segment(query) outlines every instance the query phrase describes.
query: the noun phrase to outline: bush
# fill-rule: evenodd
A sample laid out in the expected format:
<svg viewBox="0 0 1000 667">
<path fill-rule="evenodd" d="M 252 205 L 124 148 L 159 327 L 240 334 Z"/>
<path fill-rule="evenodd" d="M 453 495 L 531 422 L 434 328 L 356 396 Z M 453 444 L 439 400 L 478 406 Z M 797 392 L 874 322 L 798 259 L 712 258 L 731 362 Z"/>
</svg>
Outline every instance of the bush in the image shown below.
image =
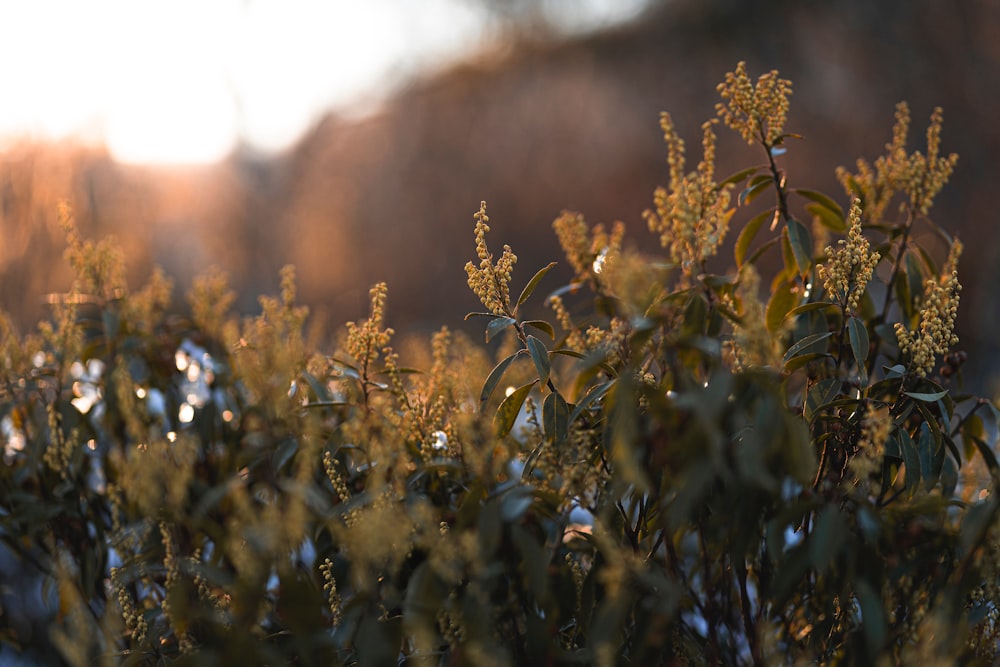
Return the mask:
<svg viewBox="0 0 1000 667">
<path fill-rule="evenodd" d="M 514 251 L 491 252 L 485 202 L 475 216 L 476 261 L 465 266 L 470 286 L 485 307 L 486 349 L 443 327 L 427 344 L 403 343 L 407 367 L 385 322 L 386 285 L 374 286 L 368 319 L 345 326 L 334 354 L 324 354 L 304 333 L 307 311 L 296 304 L 294 271 L 283 272 L 281 298 L 261 298 L 261 315 L 237 322 L 224 276 L 210 272 L 191 291 L 189 319 L 167 314 L 171 284 L 159 273 L 138 293 L 123 284 L 123 258 L 112 242 L 84 242 L 64 213 L 76 285 L 53 301 L 53 318 L 24 338 L 0 322 L 4 455 L 0 534 L 10 554 L 44 581 L 48 634 L 41 643 L 8 613 L 4 640 L 17 648 L 51 642 L 68 664 L 734 664 L 995 662 L 998 657 L 998 572 L 996 407 L 959 389 L 963 352 L 954 351 L 960 243 L 926 216 L 957 159 L 940 153 L 941 111 L 932 114 L 925 152 L 908 152 L 909 111 L 902 103 L 884 156 L 838 172 L 848 209 L 826 194 L 790 187 L 778 160 L 799 137 L 784 130 L 791 86 L 774 71 L 751 81 L 742 62 L 719 86 L 718 116 L 766 161 L 719 181 L 715 175 L 715 120 L 703 125 L 703 159 L 686 172 L 684 144 L 667 113 L 660 119 L 668 148 L 669 181 L 644 217 L 663 251 L 644 254 L 627 243 L 623 224 L 590 226 L 580 214 L 566 212 L 553 223 L 574 278 L 545 298 L 554 322 L 524 316 L 554 264 L 540 268 L 513 299 Z M 730 273 L 708 273 L 734 219 L 741 219 Z"/>
</svg>

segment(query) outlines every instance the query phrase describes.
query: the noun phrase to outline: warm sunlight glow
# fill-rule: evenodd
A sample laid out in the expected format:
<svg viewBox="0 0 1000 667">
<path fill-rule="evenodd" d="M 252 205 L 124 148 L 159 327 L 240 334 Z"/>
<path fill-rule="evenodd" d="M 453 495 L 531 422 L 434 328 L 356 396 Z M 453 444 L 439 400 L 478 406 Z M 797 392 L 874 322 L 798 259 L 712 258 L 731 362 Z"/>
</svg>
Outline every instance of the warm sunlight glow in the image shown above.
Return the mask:
<svg viewBox="0 0 1000 667">
<path fill-rule="evenodd" d="M 170 2 L 137 2 L 133 0 L 36 0 L 0 3 L 0 58 L 3 63 L 3 103 L 0 107 L 0 145 L 26 136 L 47 139 L 71 137 L 108 145 L 115 158 L 132 163 L 205 163 L 223 158 L 241 141 L 258 150 L 273 151 L 287 147 L 327 110 L 350 115 L 369 113 L 392 88 L 410 76 L 440 65 L 481 45 L 488 30 L 480 6 L 467 0 L 174 0 Z M 571 30 L 581 30 L 634 15 L 646 0 L 583 0 L 547 8 Z"/>
<path fill-rule="evenodd" d="M 115 157 L 128 162 L 200 163 L 221 159 L 242 139 L 257 149 L 276 150 L 291 144 L 327 108 L 356 114 L 369 108 L 398 77 L 468 47 L 476 33 L 473 9 L 458 0 L 331 2 L 316 0 L 178 0 L 168 3 L 141 3 L 128 0 L 40 0 L 0 5 L 0 56 L 6 64 L 3 77 L 4 103 L 0 109 L 0 136 L 8 141 L 27 136 L 55 139 L 72 136 L 93 142 L 106 142 Z"/>
</svg>

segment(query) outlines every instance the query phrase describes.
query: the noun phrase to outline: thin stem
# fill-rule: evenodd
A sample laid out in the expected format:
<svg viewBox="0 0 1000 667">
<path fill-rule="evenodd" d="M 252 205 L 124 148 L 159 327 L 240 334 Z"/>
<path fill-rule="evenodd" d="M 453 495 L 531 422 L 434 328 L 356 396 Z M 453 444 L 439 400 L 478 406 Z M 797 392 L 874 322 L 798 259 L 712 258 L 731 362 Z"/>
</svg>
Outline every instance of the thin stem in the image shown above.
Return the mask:
<svg viewBox="0 0 1000 667">
<path fill-rule="evenodd" d="M 787 195 L 784 188 L 785 184 L 784 174 L 777 168 L 772 152 L 773 147 L 769 144 L 762 128 L 760 131 L 760 140 L 761 144 L 764 148 L 768 158 L 768 164 L 775 187 L 777 193 L 779 213 L 786 223 L 791 220 L 787 200 Z"/>
<path fill-rule="evenodd" d="M 887 286 L 882 308 L 881 317 L 884 322 L 888 316 L 888 309 L 891 302 L 894 284 L 899 274 L 901 268 L 902 258 L 905 252 L 909 237 L 915 218 L 912 206 L 907 205 L 907 218 L 903 226 L 902 236 Z"/>
<path fill-rule="evenodd" d="M 744 627 L 752 658 L 754 665 L 764 665 L 752 615 L 751 603 L 747 586 L 747 570 L 745 562 L 742 567 L 737 568 L 737 574 L 740 586 L 740 603 Z"/>
</svg>

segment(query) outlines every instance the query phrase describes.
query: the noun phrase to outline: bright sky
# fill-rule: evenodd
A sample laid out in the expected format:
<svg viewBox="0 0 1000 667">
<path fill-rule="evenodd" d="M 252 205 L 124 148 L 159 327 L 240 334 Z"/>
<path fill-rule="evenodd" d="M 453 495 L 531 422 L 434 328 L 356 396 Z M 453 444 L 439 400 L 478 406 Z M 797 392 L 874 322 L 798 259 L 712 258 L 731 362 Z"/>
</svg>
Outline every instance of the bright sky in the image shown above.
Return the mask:
<svg viewBox="0 0 1000 667">
<path fill-rule="evenodd" d="M 115 157 L 128 162 L 210 162 L 224 157 L 241 137 L 260 150 L 274 150 L 289 145 L 328 108 L 357 114 L 373 107 L 386 84 L 475 48 L 483 36 L 483 21 L 468 2 L 457 0 L 0 0 L 0 140 L 28 136 L 51 139 L 75 136 L 107 143 Z M 634 0 L 580 0 L 603 20 L 642 3 Z"/>
</svg>

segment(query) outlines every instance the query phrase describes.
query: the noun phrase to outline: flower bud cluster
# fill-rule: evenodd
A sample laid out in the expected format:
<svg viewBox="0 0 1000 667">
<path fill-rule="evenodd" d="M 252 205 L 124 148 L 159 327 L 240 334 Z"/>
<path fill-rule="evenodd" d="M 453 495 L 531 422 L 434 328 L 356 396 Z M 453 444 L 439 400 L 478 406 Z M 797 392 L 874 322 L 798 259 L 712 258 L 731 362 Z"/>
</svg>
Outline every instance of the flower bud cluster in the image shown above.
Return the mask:
<svg viewBox="0 0 1000 667">
<path fill-rule="evenodd" d="M 333 456 L 329 451 L 325 451 L 323 457 L 323 463 L 326 474 L 339 498 L 342 503 L 348 502 L 352 497 L 347 485 L 342 476 L 337 469 Z"/>
<path fill-rule="evenodd" d="M 381 350 L 387 346 L 394 332 L 392 328 L 383 328 L 385 306 L 387 294 L 387 285 L 383 281 L 373 286 L 370 291 L 371 303 L 370 318 L 360 325 L 353 322 L 347 322 L 347 349 L 351 356 L 361 365 L 366 368 L 375 361 Z"/>
<path fill-rule="evenodd" d="M 862 235 L 861 220 L 862 211 L 859 199 L 855 199 L 852 204 L 848 219 L 848 239 L 841 239 L 836 250 L 831 246 L 827 246 L 825 250 L 827 261 L 817 266 L 817 272 L 831 298 L 835 298 L 848 311 L 855 311 L 881 257 L 878 252 L 870 252 L 870 242 Z"/>
<path fill-rule="evenodd" d="M 957 154 L 953 153 L 945 157 L 940 155 L 940 135 L 943 122 L 943 111 L 939 106 L 932 113 L 926 135 L 927 143 L 927 154 L 923 155 L 918 151 L 909 156 L 905 168 L 897 175 L 902 190 L 907 194 L 914 209 L 926 215 L 931 207 L 934 198 L 947 182 L 957 162 Z"/>
<path fill-rule="evenodd" d="M 178 647 L 181 653 L 186 654 L 191 652 L 194 648 L 191 638 L 178 624 L 181 619 L 176 616 L 172 603 L 173 593 L 180 578 L 180 569 L 173 542 L 168 525 L 161 521 L 159 526 L 164 554 L 163 566 L 166 574 L 164 583 L 165 593 L 161 606 L 163 615 L 173 630 L 175 635 L 178 639 Z"/>
<path fill-rule="evenodd" d="M 789 107 L 789 98 L 792 93 L 792 83 L 788 80 L 779 78 L 776 69 L 760 76 L 755 86 L 746 72 L 746 62 L 739 62 L 735 71 L 727 73 L 723 82 L 716 87 L 724 101 L 716 105 L 717 114 L 727 126 L 739 133 L 748 144 L 763 140 L 769 147 L 777 144 L 782 137 Z"/>
<path fill-rule="evenodd" d="M 886 145 L 886 153 L 878 158 L 873 165 L 862 159 L 856 161 L 857 173 L 852 174 L 842 167 L 837 169 L 837 176 L 848 194 L 862 197 L 866 212 L 872 221 L 881 220 L 887 206 L 896 193 L 901 192 L 907 195 L 912 210 L 926 215 L 931 208 L 934 198 L 947 182 L 957 162 L 958 156 L 953 152 L 946 157 L 940 155 L 940 136 L 943 123 L 943 113 L 941 108 L 934 108 L 926 134 L 927 142 L 926 156 L 918 151 L 909 154 L 906 147 L 911 117 L 908 105 L 901 101 L 896 107 L 892 141 Z"/>
<path fill-rule="evenodd" d="M 664 112 L 661 116 L 661 125 L 668 148 L 668 162 L 670 170 L 669 189 L 659 187 L 654 193 L 654 211 L 647 210 L 643 215 L 651 232 L 660 235 L 661 246 L 669 250 L 672 261 L 680 265 L 688 277 L 699 270 L 702 263 L 714 254 L 725 237 L 733 211 L 730 207 L 730 185 L 720 187 L 714 179 L 715 163 L 715 136 L 712 126 L 715 121 L 703 123 L 703 159 L 694 172 L 684 175 L 684 143 L 678 136 L 670 115 Z"/>
<path fill-rule="evenodd" d="M 913 372 L 924 378 L 932 369 L 936 355 L 947 353 L 950 346 L 957 344 L 959 339 L 954 332 L 955 321 L 959 304 L 961 285 L 958 280 L 957 263 L 962 250 L 962 243 L 956 239 L 952 245 L 942 277 L 926 280 L 923 306 L 920 312 L 918 328 L 912 332 L 908 331 L 902 323 L 895 323 L 895 331 L 901 352 L 910 354 Z"/>
<path fill-rule="evenodd" d="M 476 224 L 475 228 L 476 250 L 480 263 L 478 269 L 471 261 L 464 266 L 468 276 L 468 285 L 484 305 L 491 313 L 502 316 L 511 314 L 510 298 L 508 285 L 512 274 L 513 267 L 517 260 L 510 247 L 505 245 L 501 256 L 493 265 L 493 259 L 486 242 L 486 233 L 490 230 L 486 213 L 486 204 L 483 200 L 479 212 L 475 213 Z"/>
<path fill-rule="evenodd" d="M 591 231 L 582 215 L 565 210 L 552 224 L 563 251 L 574 270 L 577 279 L 587 279 L 604 272 L 620 253 L 625 230 L 622 222 L 616 222 L 609 233 L 602 224 L 595 225 Z"/>
<path fill-rule="evenodd" d="M 324 580 L 323 590 L 326 595 L 328 605 L 332 615 L 332 626 L 337 627 L 341 624 L 342 618 L 342 600 L 337 588 L 336 581 L 332 571 L 333 565 L 332 561 L 327 557 L 319 567 Z"/>
<path fill-rule="evenodd" d="M 142 612 L 137 610 L 122 578 L 123 572 L 121 568 L 111 567 L 110 572 L 111 587 L 115 590 L 126 628 L 131 634 L 134 641 L 141 644 L 145 641 L 148 631 L 148 624 Z"/>
<path fill-rule="evenodd" d="M 49 441 L 42 459 L 49 468 L 58 473 L 65 481 L 70 478 L 70 464 L 74 450 L 75 444 L 78 440 L 78 434 L 75 430 L 67 437 L 62 425 L 62 418 L 54 404 L 46 406 L 48 418 Z"/>
</svg>

